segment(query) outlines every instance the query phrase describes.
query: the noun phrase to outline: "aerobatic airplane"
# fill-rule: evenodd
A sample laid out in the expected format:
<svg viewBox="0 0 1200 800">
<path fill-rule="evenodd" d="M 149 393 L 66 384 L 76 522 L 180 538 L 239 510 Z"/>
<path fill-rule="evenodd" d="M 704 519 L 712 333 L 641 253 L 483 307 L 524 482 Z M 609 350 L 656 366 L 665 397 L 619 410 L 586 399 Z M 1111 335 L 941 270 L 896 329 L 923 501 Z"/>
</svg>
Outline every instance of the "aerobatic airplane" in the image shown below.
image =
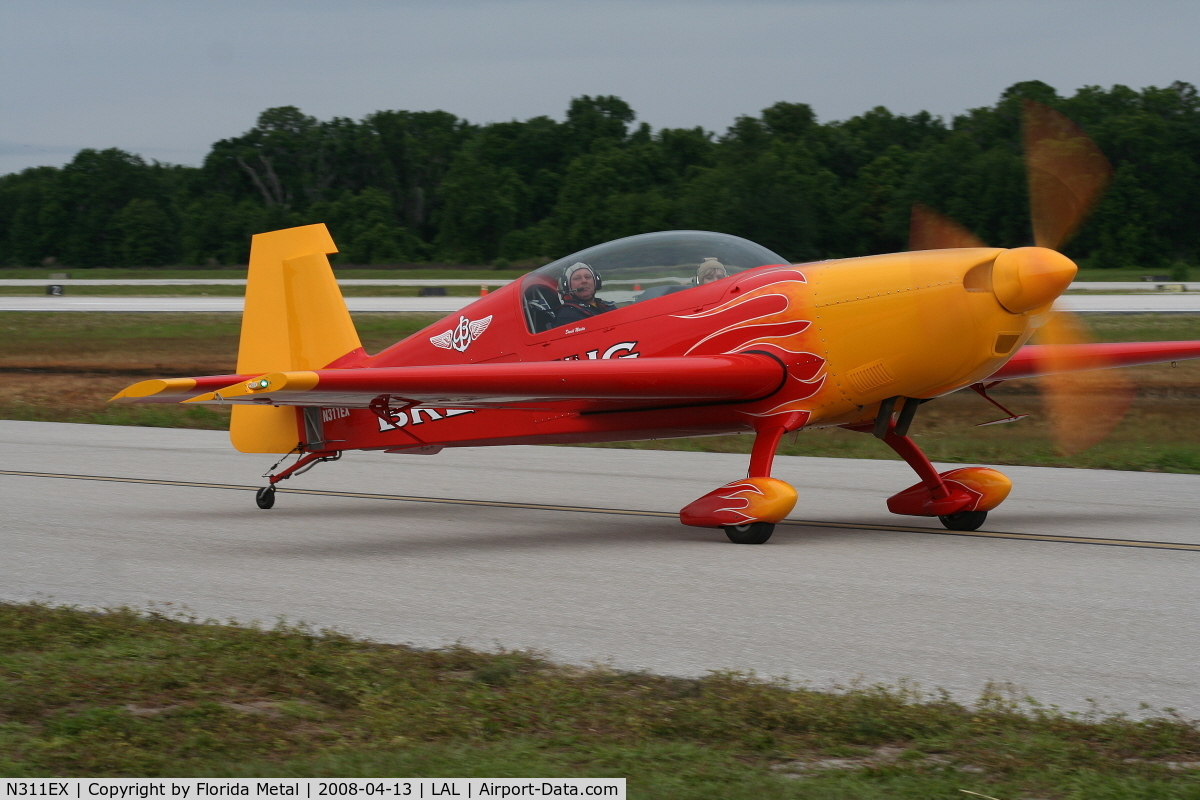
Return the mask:
<svg viewBox="0 0 1200 800">
<path fill-rule="evenodd" d="M 1076 275 L 1076 264 L 1058 252 L 1100 193 L 1110 168 L 1098 149 L 1077 127 L 1045 106 L 1027 103 L 1024 131 L 1035 247 L 988 248 L 949 220 L 915 208 L 910 252 L 793 265 L 765 248 L 737 236 L 695 230 L 647 233 L 601 244 L 554 261 L 375 355 L 364 352 L 326 256 L 337 249 L 323 224 L 258 234 L 253 239 L 236 374 L 143 381 L 112 398 L 119 403 L 187 403 L 231 405 L 231 442 L 242 453 L 295 453 L 298 459 L 256 494 L 259 508 L 272 508 L 277 482 L 350 449 L 433 455 L 446 447 L 597 442 L 739 433 L 755 434 L 747 476 L 715 489 L 680 511 L 686 525 L 722 528 L 733 543 L 762 544 L 796 504 L 796 490 L 770 474 L 776 449 L 785 432 L 834 425 L 876 436 L 906 460 L 920 480 L 886 500 L 894 514 L 938 517 L 949 530 L 976 530 L 1010 492 L 1010 479 L 988 467 L 965 467 L 938 473 L 907 433 L 920 404 L 969 387 L 983 395 L 998 381 L 1200 357 L 1200 341 L 1102 344 L 1087 343 L 1069 317 L 1051 306 Z M 1118 403 L 1103 398 L 1087 408 L 1086 385 L 1051 382 L 1050 408 L 1058 409 L 1064 446 L 1079 449 L 1101 438 L 1119 415 Z M 1036 330 L 1044 344 L 1026 344 Z"/>
</svg>

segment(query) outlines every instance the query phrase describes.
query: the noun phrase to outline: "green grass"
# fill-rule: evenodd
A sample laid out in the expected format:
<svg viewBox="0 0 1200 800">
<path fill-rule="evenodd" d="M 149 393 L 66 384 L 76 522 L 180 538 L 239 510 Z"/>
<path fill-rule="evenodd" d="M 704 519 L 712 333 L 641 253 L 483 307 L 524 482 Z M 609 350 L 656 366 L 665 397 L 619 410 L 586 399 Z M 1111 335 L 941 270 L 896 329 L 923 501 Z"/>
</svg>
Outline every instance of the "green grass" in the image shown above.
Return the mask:
<svg viewBox="0 0 1200 800">
<path fill-rule="evenodd" d="M 240 318 L 239 313 L 149 314 L 29 313 L 0 313 L 0 419 L 80 423 L 198 428 L 220 430 L 228 428 L 228 410 L 175 405 L 109 405 L 105 401 L 124 387 L 145 378 L 230 373 L 235 368 Z M 353 315 L 365 348 L 374 353 L 408 336 L 440 318 L 440 314 L 365 314 Z"/>
<path fill-rule="evenodd" d="M 219 430 L 227 430 L 229 426 L 229 410 L 219 407 L 213 408 L 196 406 L 188 407 L 172 404 L 135 406 L 113 405 L 84 409 L 71 409 L 66 414 L 62 408 L 40 403 L 12 402 L 0 404 L 0 418 L 29 421 L 66 422 L 84 424 L 98 424 Z"/>
<path fill-rule="evenodd" d="M 556 665 L 531 652 L 479 652 L 460 647 L 432 651 L 360 641 L 336 633 L 280 624 L 269 630 L 197 621 L 164 609 L 150 613 L 117 610 L 100 613 L 38 605 L 0 604 L 0 777 L 74 776 L 627 777 L 634 798 L 964 798 L 963 789 L 1002 798 L 1200 798 L 1200 771 L 1179 764 L 1200 761 L 1200 728 L 1169 712 L 1139 720 L 1120 716 L 1063 714 L 992 686 L 971 706 L 905 687 L 855 686 L 828 693 L 734 672 L 689 679 Z"/>
<path fill-rule="evenodd" d="M 234 364 L 241 321 L 241 313 L 114 313 L 0 312 L 0 364 L 18 362 L 26 366 L 42 363 L 57 363 L 81 356 L 97 367 L 126 363 L 148 352 L 163 360 L 177 362 L 224 360 L 231 370 Z M 358 313 L 352 315 L 361 340 L 368 351 L 376 352 L 410 335 L 445 315 L 434 313 Z"/>
<path fill-rule="evenodd" d="M 1200 316 L 1185 314 L 1080 314 L 1095 337 L 1100 342 L 1195 340 L 1200 339 Z"/>
</svg>

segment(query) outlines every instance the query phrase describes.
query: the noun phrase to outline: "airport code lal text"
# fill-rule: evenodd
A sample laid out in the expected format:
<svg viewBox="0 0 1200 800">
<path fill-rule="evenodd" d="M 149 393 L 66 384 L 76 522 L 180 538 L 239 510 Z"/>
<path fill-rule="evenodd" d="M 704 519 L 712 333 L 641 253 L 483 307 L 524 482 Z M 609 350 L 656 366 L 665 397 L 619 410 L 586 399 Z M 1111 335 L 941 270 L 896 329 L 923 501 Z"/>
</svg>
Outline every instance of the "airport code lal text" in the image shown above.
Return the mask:
<svg viewBox="0 0 1200 800">
<path fill-rule="evenodd" d="M 234 779 L 222 780 L 155 778 L 72 779 L 6 781 L 5 797 L 48 798 L 101 798 L 105 800 L 147 800 L 151 798 L 174 798 L 178 800 L 209 800 L 213 798 L 251 797 L 256 798 L 408 798 L 419 800 L 430 798 L 454 799 L 492 798 L 590 797 L 626 800 L 626 782 L 624 778 L 586 779 L 516 779 L 343 779 Z"/>
</svg>

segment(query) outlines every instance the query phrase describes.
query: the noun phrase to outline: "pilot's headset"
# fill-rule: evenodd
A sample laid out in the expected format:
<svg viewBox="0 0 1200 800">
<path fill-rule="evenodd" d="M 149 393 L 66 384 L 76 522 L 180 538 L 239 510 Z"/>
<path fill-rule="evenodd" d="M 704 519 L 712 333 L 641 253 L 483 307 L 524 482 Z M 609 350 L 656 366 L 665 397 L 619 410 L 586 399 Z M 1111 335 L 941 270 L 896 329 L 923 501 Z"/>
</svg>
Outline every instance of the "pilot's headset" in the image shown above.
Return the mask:
<svg viewBox="0 0 1200 800">
<path fill-rule="evenodd" d="M 570 286 L 570 281 L 573 274 L 581 269 L 587 270 L 592 274 L 597 292 L 602 288 L 602 277 L 594 268 L 583 262 L 576 262 L 565 269 L 560 277 L 559 284 L 560 295 L 565 297 L 571 293 Z"/>
<path fill-rule="evenodd" d="M 718 280 L 728 276 L 728 272 L 725 266 L 715 257 L 705 257 L 697 269 L 696 275 L 692 278 L 691 283 L 694 285 L 700 285 L 705 283 L 705 279 L 710 273 L 716 275 L 710 280 Z"/>
</svg>

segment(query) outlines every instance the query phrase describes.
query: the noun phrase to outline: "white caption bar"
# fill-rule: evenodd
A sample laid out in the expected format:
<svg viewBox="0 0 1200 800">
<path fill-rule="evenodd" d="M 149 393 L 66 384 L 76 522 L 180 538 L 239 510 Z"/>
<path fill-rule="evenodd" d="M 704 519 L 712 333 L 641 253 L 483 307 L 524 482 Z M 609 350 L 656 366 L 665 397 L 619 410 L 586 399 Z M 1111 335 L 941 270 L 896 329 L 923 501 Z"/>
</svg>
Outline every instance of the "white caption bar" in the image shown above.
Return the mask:
<svg viewBox="0 0 1200 800">
<path fill-rule="evenodd" d="M 26 797 L 101 798 L 105 800 L 147 800 L 151 798 L 175 798 L 179 800 L 210 800 L 214 798 L 359 798 L 411 798 L 415 800 L 465 798 L 534 798 L 553 797 L 626 798 L 626 778 L 571 779 L 567 778 L 520 778 L 318 779 L 278 779 L 68 778 L 51 780 L 5 780 L 4 798 Z"/>
</svg>

